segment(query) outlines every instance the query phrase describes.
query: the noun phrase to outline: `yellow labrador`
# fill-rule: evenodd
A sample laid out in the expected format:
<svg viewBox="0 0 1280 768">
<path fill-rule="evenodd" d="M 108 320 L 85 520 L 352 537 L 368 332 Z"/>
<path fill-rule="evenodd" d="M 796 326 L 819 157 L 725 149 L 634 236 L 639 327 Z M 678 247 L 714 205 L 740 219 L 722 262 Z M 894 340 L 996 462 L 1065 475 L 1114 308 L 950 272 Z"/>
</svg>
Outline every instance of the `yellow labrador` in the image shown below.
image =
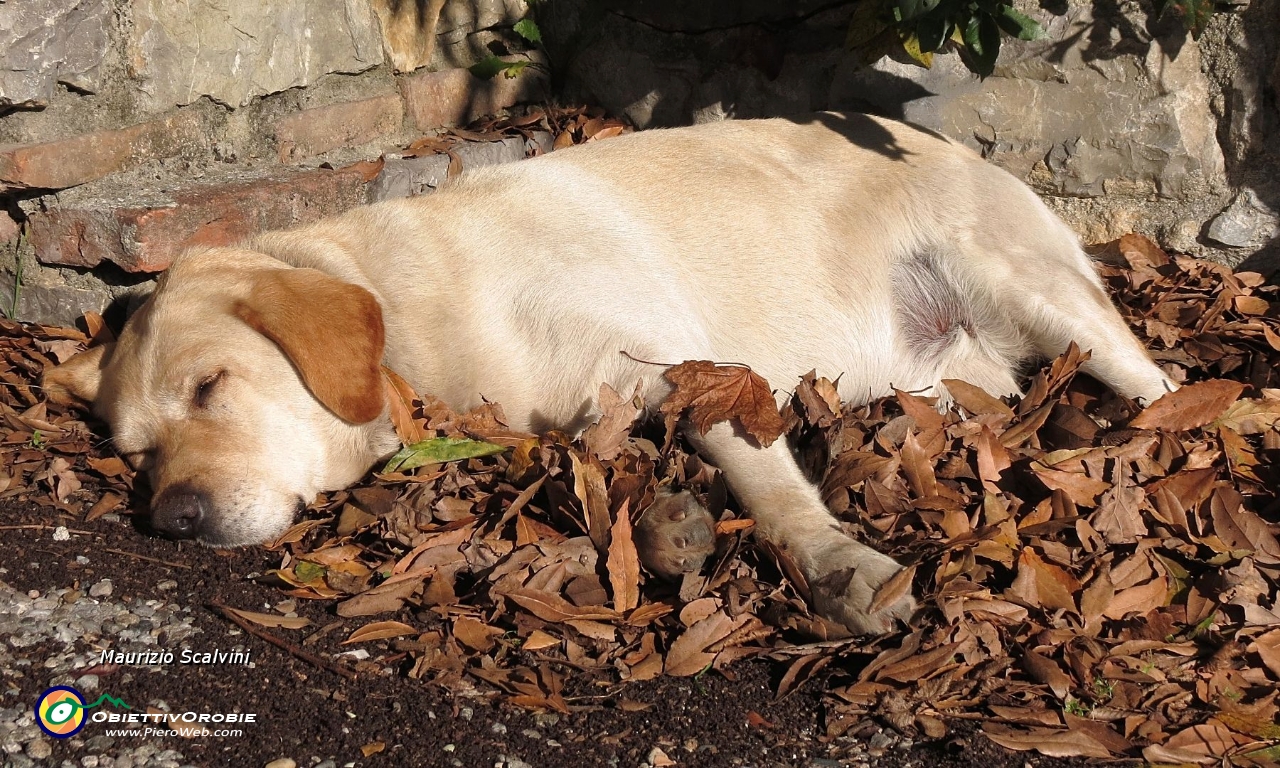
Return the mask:
<svg viewBox="0 0 1280 768">
<path fill-rule="evenodd" d="M 639 381 L 645 402 L 655 409 L 669 391 L 660 369 L 635 361 L 741 361 L 784 388 L 811 369 L 839 380 L 842 397 L 859 403 L 897 388 L 945 394 L 941 379 L 964 379 L 999 395 L 1016 392 L 1015 369 L 1030 355 L 1057 355 L 1073 340 L 1093 354 L 1085 369 L 1127 396 L 1150 402 L 1173 387 L 1118 316 L 1073 234 L 1026 186 L 959 145 L 906 125 L 864 116 L 825 114 L 797 120 L 740 121 L 644 132 L 468 174 L 430 196 L 369 206 L 303 228 L 258 236 L 237 247 L 190 251 L 178 259 L 114 345 L 88 351 L 46 374 L 49 393 L 88 401 L 112 428 L 117 448 L 152 474 L 155 528 L 218 546 L 254 544 L 278 535 L 317 491 L 346 487 L 397 446 L 380 385 L 379 366 L 385 363 L 417 388 L 464 410 L 487 398 L 501 403 L 516 429 L 581 431 L 596 416 L 593 400 L 602 382 L 629 393 Z M 815 589 L 816 609 L 858 633 L 884 631 L 915 608 L 910 596 L 871 614 L 874 590 L 901 568 L 897 562 L 844 535 L 781 441 L 763 449 L 723 423 L 691 441 L 724 472 L 729 486 L 757 522 L 758 534 L 790 552 Z"/>
</svg>

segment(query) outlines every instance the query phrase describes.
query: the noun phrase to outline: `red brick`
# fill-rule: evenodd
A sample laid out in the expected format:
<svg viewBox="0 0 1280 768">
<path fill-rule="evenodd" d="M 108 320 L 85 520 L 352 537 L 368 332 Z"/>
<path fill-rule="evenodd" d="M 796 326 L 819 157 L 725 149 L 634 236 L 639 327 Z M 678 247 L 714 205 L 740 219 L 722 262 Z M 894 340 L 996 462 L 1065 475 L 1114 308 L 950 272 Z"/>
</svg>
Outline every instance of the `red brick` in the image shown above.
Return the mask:
<svg viewBox="0 0 1280 768">
<path fill-rule="evenodd" d="M 408 114 L 416 128 L 423 131 L 443 127 L 465 124 L 479 117 L 493 114 L 522 102 L 535 101 L 546 98 L 545 76 L 530 66 L 515 78 L 508 78 L 501 74 L 489 80 L 478 79 L 463 68 L 421 73 L 401 79 L 400 84 Z"/>
<path fill-rule="evenodd" d="M 202 144 L 204 140 L 201 123 L 196 113 L 179 112 L 169 116 L 117 130 L 102 130 L 38 144 L 0 146 L 0 192 L 5 188 L 27 188 L 60 189 L 76 186 L 140 164 L 148 160 L 176 155 L 186 146 Z"/>
<path fill-rule="evenodd" d="M 40 212 L 30 216 L 30 237 L 38 259 L 43 263 L 90 267 L 109 261 L 130 272 L 161 272 L 183 248 L 196 245 L 229 245 L 255 233 L 313 221 L 365 203 L 366 175 L 359 169 L 278 172 L 270 177 L 247 181 L 193 186 L 173 194 L 171 202 L 142 206 L 116 205 L 109 196 L 99 201 Z"/>
<path fill-rule="evenodd" d="M 403 104 L 399 93 L 392 93 L 361 100 L 308 109 L 284 118 L 276 123 L 275 135 L 281 162 L 301 159 L 342 147 L 364 145 L 401 129 L 404 116 Z"/>
</svg>

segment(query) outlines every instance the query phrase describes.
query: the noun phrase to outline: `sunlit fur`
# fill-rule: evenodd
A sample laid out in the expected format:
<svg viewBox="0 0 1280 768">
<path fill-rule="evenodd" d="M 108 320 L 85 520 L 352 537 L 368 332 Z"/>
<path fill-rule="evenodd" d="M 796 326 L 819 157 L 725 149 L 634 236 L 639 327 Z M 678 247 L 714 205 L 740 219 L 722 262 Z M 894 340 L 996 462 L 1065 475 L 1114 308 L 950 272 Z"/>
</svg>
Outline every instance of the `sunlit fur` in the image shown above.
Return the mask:
<svg viewBox="0 0 1280 768">
<path fill-rule="evenodd" d="M 296 499 L 348 484 L 393 444 L 385 418 L 366 425 L 347 425 L 314 401 L 282 353 L 227 310 L 248 288 L 253 271 L 287 265 L 312 267 L 372 291 L 382 308 L 387 340 L 385 362 L 417 388 L 464 410 L 486 399 L 501 403 L 514 429 L 579 431 L 592 420 L 601 381 L 630 393 L 639 381 L 647 405 L 655 408 L 668 392 L 659 364 L 698 359 L 747 363 L 783 391 L 810 369 L 839 382 L 841 396 L 856 403 L 899 389 L 945 394 L 942 379 L 966 379 L 1001 394 L 1015 390 L 1014 367 L 1029 354 L 1055 355 L 1073 340 L 1093 355 L 1084 368 L 1128 396 L 1151 401 L 1172 386 L 1121 321 L 1072 233 L 1021 183 L 958 145 L 904 125 L 862 116 L 819 115 L 799 120 L 742 121 L 642 133 L 561 151 L 531 161 L 473 171 L 428 197 L 379 204 L 289 232 L 261 235 L 240 248 L 194 252 L 182 258 L 111 357 L 97 402 L 124 450 L 153 449 L 158 485 L 197 476 L 216 498 L 218 544 L 259 542 L 290 525 Z M 915 607 L 906 596 L 873 615 L 868 610 L 876 587 L 900 569 L 891 559 L 844 536 L 781 442 L 762 450 L 723 424 L 694 439 L 757 521 L 757 533 L 789 552 L 812 585 L 817 608 L 857 632 L 882 631 Z M 218 394 L 207 431 L 184 399 L 191 381 L 213 365 L 236 373 Z M 96 391 L 97 367 L 53 376 L 68 390 Z"/>
</svg>

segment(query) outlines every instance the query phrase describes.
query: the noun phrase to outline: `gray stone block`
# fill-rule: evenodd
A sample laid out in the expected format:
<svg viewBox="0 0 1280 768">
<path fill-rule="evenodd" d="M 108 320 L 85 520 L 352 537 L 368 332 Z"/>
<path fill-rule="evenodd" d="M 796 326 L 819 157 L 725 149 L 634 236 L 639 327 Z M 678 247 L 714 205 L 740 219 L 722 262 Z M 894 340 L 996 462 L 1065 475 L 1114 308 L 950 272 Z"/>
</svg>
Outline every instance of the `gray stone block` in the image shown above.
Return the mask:
<svg viewBox="0 0 1280 768">
<path fill-rule="evenodd" d="M 1210 223 L 1208 234 L 1209 238 L 1224 245 L 1235 247 L 1246 247 L 1262 245 L 1280 233 L 1280 217 L 1259 199 L 1255 191 L 1251 189 L 1246 189 L 1236 197 L 1230 205 Z"/>
<path fill-rule="evenodd" d="M 379 174 L 369 186 L 369 202 L 375 202 L 428 194 L 446 180 L 450 159 L 449 155 L 430 155 L 411 158 L 388 158 Z M 515 136 L 499 142 L 462 144 L 455 152 L 461 161 L 463 172 L 471 169 L 521 160 L 527 155 L 530 141 L 534 142 L 545 152 L 551 149 L 550 135 L 539 133 L 531 141 Z"/>
<path fill-rule="evenodd" d="M 138 78 L 148 109 L 156 110 L 188 104 L 205 96 L 233 108 L 247 105 L 254 97 L 308 85 L 327 73 L 359 73 L 384 62 L 379 23 L 367 0 L 291 0 L 287 2 L 263 2 L 259 0 L 191 0 L 182 3 L 169 0 L 133 0 L 133 23 L 125 46 L 133 77 Z"/>
<path fill-rule="evenodd" d="M 1083 50 L 1092 43 L 1089 32 L 1096 25 L 1089 8 L 1073 4 L 1064 17 L 1035 13 L 1049 30 L 1050 41 L 1032 44 L 1006 42 L 994 75 L 982 81 L 966 70 L 956 54 L 937 56 L 929 71 L 885 57 L 870 68 L 858 69 L 849 61 L 835 74 L 830 101 L 835 105 L 863 103 L 961 141 L 1045 193 L 1073 197 L 1158 197 L 1179 200 L 1215 193 L 1225 187 L 1223 155 L 1216 138 L 1217 121 L 1211 111 L 1209 83 L 1202 71 L 1199 46 L 1189 39 L 1176 51 L 1166 51 L 1159 40 L 1152 41 L 1144 55 L 1116 51 L 1106 57 Z"/>
<path fill-rule="evenodd" d="M 45 107 L 52 98 L 56 84 L 61 82 L 81 91 L 96 92 L 99 87 L 99 71 L 108 46 L 108 29 L 111 12 L 111 0 L 17 0 L 0 4 L 0 105 L 33 108 Z"/>
</svg>

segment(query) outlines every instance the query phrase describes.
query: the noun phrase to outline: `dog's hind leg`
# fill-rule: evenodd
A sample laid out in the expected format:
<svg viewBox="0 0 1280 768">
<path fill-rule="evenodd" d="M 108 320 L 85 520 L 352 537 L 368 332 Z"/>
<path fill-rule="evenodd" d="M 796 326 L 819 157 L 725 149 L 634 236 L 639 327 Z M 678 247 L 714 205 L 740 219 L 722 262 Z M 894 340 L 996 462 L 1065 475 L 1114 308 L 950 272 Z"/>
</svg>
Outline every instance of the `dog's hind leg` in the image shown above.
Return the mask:
<svg viewBox="0 0 1280 768">
<path fill-rule="evenodd" d="M 1121 394 L 1148 404 L 1178 387 L 1155 363 L 1109 299 L 1089 259 L 1075 244 L 1054 242 L 1051 247 L 1071 250 L 1047 259 L 1043 269 L 1026 272 L 1016 289 L 1003 291 L 999 301 L 1007 302 L 1038 352 L 1050 359 L 1063 352 L 1072 341 L 1092 356 L 1081 368 Z"/>
<path fill-rule="evenodd" d="M 692 428 L 686 433 L 697 449 L 723 471 L 728 485 L 756 523 L 756 534 L 782 549 L 794 560 L 809 583 L 816 611 L 859 635 L 889 632 L 895 620 L 908 620 L 915 610 L 915 601 L 908 592 L 890 601 L 877 612 L 870 611 L 878 587 L 903 569 L 895 560 L 847 536 L 823 503 L 817 490 L 803 475 L 782 438 L 764 449 L 742 436 L 727 422 L 720 422 L 700 437 Z"/>
</svg>

